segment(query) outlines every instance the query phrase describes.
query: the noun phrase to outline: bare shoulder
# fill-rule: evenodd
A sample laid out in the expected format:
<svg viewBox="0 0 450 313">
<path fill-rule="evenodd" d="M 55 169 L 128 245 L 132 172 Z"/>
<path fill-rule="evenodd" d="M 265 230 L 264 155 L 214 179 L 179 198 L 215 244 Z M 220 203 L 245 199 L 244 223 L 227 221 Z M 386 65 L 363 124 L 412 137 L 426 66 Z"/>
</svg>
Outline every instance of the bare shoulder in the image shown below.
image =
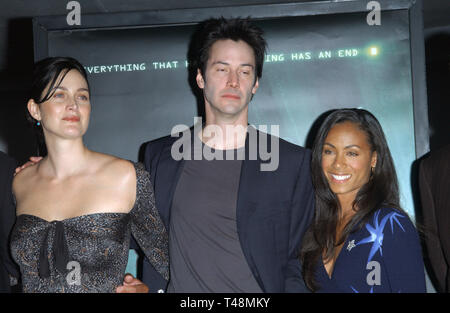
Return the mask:
<svg viewBox="0 0 450 313">
<path fill-rule="evenodd" d="M 96 153 L 95 157 L 97 166 L 96 165 L 96 170 L 98 174 L 102 177 L 106 179 L 110 179 L 117 182 L 121 185 L 126 184 L 132 184 L 132 186 L 135 186 L 136 178 L 136 172 L 133 163 L 127 160 L 123 159 L 113 156 L 105 154 L 100 153 Z"/>
<path fill-rule="evenodd" d="M 100 184 L 104 186 L 108 186 L 108 189 L 114 191 L 114 195 L 121 195 L 121 201 L 126 201 L 127 205 L 122 206 L 131 209 L 135 201 L 136 195 L 136 189 L 137 183 L 136 172 L 133 164 L 129 161 L 114 156 L 98 153 L 96 157 L 97 169 L 95 177 L 96 176 Z"/>
</svg>

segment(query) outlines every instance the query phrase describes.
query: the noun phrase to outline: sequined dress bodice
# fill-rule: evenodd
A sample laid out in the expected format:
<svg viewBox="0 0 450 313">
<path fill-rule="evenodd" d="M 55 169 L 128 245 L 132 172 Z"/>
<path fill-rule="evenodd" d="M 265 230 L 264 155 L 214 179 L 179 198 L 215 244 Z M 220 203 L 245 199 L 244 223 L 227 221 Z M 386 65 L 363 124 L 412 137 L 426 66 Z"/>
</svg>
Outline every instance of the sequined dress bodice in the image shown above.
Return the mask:
<svg viewBox="0 0 450 313">
<path fill-rule="evenodd" d="M 132 210 L 128 213 L 97 213 L 80 216 L 59 221 L 48 221 L 33 215 L 24 214 L 19 215 L 11 235 L 11 250 L 13 258 L 21 268 L 23 292 L 114 292 L 116 287 L 122 284 L 128 259 L 129 242 L 132 234 L 151 263 L 164 278 L 168 279 L 168 247 L 167 234 L 155 206 L 153 190 L 148 174 L 141 164 L 135 164 L 137 181 L 136 202 Z"/>
</svg>

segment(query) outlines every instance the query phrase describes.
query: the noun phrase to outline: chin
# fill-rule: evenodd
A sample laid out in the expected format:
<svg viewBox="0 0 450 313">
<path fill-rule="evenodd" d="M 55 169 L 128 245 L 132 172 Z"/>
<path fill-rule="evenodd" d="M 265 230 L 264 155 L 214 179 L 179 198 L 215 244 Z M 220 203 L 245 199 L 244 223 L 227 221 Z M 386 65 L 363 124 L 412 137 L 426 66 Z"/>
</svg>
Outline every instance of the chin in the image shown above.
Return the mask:
<svg viewBox="0 0 450 313">
<path fill-rule="evenodd" d="M 84 137 L 81 135 L 74 135 L 70 134 L 66 134 L 62 137 L 69 140 L 73 140 L 78 139 Z"/>
<path fill-rule="evenodd" d="M 241 112 L 245 107 L 246 106 L 236 105 L 225 105 L 219 108 L 219 109 L 222 113 L 231 115 L 235 115 Z"/>
<path fill-rule="evenodd" d="M 357 187 L 351 186 L 352 187 L 342 188 L 331 188 L 331 189 L 337 196 L 342 195 L 348 195 L 353 194 L 355 198 L 361 187 Z"/>
<path fill-rule="evenodd" d="M 333 189 L 331 189 L 334 194 L 339 195 L 345 194 L 350 192 L 351 191 L 346 191 L 346 190 L 331 188 Z"/>
<path fill-rule="evenodd" d="M 84 129 L 84 131 L 79 129 L 75 130 L 76 129 L 72 129 L 70 130 L 66 130 L 63 135 L 66 139 L 76 139 L 82 137 L 83 137 L 86 132 Z"/>
</svg>

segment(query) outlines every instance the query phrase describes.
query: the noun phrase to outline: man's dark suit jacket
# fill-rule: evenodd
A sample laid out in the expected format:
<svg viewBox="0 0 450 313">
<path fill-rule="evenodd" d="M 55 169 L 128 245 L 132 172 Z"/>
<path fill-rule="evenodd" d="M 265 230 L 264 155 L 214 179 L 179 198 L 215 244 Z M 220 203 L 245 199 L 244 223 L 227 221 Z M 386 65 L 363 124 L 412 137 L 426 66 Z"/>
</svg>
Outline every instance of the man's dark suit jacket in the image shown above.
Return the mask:
<svg viewBox="0 0 450 313">
<path fill-rule="evenodd" d="M 19 277 L 19 272 L 17 267 L 11 257 L 9 246 L 9 236 L 15 221 L 15 208 L 13 204 L 11 187 L 12 183 L 13 174 L 16 167 L 16 161 L 0 151 L 0 292 L 11 292 L 9 274 L 15 277 Z"/>
<path fill-rule="evenodd" d="M 279 167 L 274 171 L 261 171 L 260 166 L 263 162 L 258 155 L 257 160 L 245 159 L 242 164 L 236 212 L 238 234 L 243 253 L 254 276 L 263 291 L 271 293 L 286 292 L 307 292 L 301 273 L 301 266 L 298 258 L 298 254 L 302 238 L 313 217 L 314 207 L 314 197 L 310 174 L 310 151 L 280 139 L 279 144 Z M 175 189 L 183 167 L 184 160 L 175 161 L 171 154 L 172 145 L 181 138 L 167 136 L 146 144 L 145 155 L 145 168 L 150 172 L 155 191 L 156 205 L 167 230 L 169 230 L 170 211 Z M 142 280 L 150 288 L 150 292 L 165 290 L 167 284 L 148 262 L 144 259 Z M 249 150 L 249 137 L 247 134 L 246 147 L 247 154 Z M 268 145 L 270 148 L 270 136 L 267 136 Z M 258 139 L 261 133 L 257 131 Z"/>
<path fill-rule="evenodd" d="M 433 272 L 438 284 L 437 291 L 442 292 L 450 292 L 450 145 L 431 153 L 429 157 L 421 161 L 420 166 L 419 180 L 423 214 L 423 221 L 426 233 L 425 238 L 428 254 Z"/>
</svg>

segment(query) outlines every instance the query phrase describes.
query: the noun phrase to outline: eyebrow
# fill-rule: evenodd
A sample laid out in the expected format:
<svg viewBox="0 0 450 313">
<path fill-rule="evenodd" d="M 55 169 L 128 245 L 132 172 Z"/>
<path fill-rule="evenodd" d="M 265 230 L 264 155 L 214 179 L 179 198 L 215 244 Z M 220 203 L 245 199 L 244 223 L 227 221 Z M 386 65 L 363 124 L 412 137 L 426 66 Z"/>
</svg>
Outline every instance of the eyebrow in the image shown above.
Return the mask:
<svg viewBox="0 0 450 313">
<path fill-rule="evenodd" d="M 56 86 L 58 87 L 55 87 L 51 90 L 61 89 L 65 91 L 69 91 L 68 90 L 66 87 L 60 86 Z M 85 91 L 89 92 L 90 91 L 86 88 L 80 88 L 76 91 Z"/>
<path fill-rule="evenodd" d="M 229 63 L 222 61 L 215 61 L 217 62 L 213 62 L 212 65 L 219 64 L 226 65 L 230 65 Z M 243 63 L 245 64 L 240 64 L 240 66 L 247 66 L 253 68 L 255 67 L 251 64 L 249 64 Z"/>
<path fill-rule="evenodd" d="M 358 145 L 349 145 L 343 148 L 346 149 L 355 147 L 360 149 L 362 148 Z M 330 143 L 324 143 L 324 145 L 328 145 L 336 149 L 336 147 Z"/>
</svg>

